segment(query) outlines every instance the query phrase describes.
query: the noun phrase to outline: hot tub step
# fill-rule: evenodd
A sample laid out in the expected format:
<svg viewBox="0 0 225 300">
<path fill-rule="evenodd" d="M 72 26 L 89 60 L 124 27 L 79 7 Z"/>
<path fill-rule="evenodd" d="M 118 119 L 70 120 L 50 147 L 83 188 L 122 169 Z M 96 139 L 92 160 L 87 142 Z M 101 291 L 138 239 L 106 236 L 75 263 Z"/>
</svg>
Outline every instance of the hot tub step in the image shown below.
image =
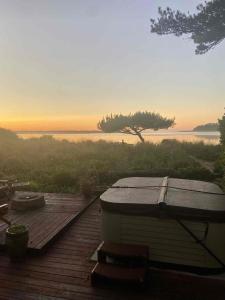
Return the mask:
<svg viewBox="0 0 225 300">
<path fill-rule="evenodd" d="M 91 276 L 91 281 L 93 285 L 99 284 L 102 283 L 107 284 L 105 283 L 113 284 L 113 283 L 126 285 L 126 284 L 135 286 L 136 287 L 142 288 L 145 286 L 147 273 L 146 268 L 142 267 L 133 268 L 123 267 L 116 265 L 100 263 L 97 263 L 92 271 Z"/>
<path fill-rule="evenodd" d="M 144 266 L 146 267 L 148 263 L 149 254 L 149 250 L 147 246 L 130 244 L 123 244 L 108 242 L 103 242 L 97 252 L 98 254 L 98 262 L 106 263 L 108 258 L 116 263 L 116 262 L 124 264 L 131 267 L 134 266 L 138 267 L 139 266 Z"/>
</svg>

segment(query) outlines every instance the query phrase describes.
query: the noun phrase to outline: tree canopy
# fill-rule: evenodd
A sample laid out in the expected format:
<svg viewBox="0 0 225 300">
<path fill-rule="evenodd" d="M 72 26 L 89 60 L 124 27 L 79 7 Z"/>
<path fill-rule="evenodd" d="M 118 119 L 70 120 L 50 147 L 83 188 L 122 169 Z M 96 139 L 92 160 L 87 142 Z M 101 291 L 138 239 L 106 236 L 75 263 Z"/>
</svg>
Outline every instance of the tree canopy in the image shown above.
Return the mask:
<svg viewBox="0 0 225 300">
<path fill-rule="evenodd" d="M 156 33 L 160 35 L 170 34 L 174 34 L 176 36 L 180 36 L 184 34 L 189 34 L 196 45 L 196 54 L 203 54 L 205 53 L 220 43 L 225 37 L 225 0 L 211 0 L 197 6 L 197 13 L 192 15 L 188 13 L 186 14 L 178 10 L 175 11 L 168 7 L 165 9 L 159 8 L 159 17 L 157 20 L 151 19 L 151 32 Z"/>
<path fill-rule="evenodd" d="M 208 124 L 199 125 L 194 128 L 193 131 L 217 131 L 219 130 L 219 126 L 218 123 L 206 123 Z"/>
<path fill-rule="evenodd" d="M 138 136 L 141 142 L 145 142 L 141 132 L 147 129 L 157 130 L 162 129 L 167 129 L 175 124 L 173 119 L 163 117 L 159 114 L 145 111 L 146 112 L 138 112 L 124 116 L 123 114 L 108 115 L 101 120 L 98 124 L 98 128 L 104 132 L 110 133 L 117 132 L 134 135 Z"/>
</svg>

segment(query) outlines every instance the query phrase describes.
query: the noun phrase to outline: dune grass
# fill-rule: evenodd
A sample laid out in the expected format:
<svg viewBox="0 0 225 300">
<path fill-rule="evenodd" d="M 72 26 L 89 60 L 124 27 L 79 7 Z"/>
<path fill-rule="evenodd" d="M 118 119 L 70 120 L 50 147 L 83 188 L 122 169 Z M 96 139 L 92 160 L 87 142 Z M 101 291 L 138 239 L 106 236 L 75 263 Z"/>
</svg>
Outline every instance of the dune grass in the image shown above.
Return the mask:
<svg viewBox="0 0 225 300">
<path fill-rule="evenodd" d="M 0 135 L 0 178 L 16 178 L 21 181 L 29 181 L 31 190 L 35 191 L 50 192 L 76 192 L 80 190 L 84 192 L 91 191 L 97 187 L 109 185 L 119 178 L 129 176 L 171 176 L 181 178 L 185 178 L 205 180 L 213 180 L 214 176 L 189 156 L 195 156 L 210 161 L 216 161 L 219 156 L 220 150 L 219 146 L 207 145 L 200 143 L 195 144 L 189 143 L 180 143 L 176 141 L 166 141 L 159 144 L 155 144 L 149 143 L 132 145 L 128 144 L 112 143 L 103 141 L 95 142 L 90 141 L 80 142 L 59 141 L 49 136 L 24 140 L 16 137 L 7 138 Z"/>
</svg>

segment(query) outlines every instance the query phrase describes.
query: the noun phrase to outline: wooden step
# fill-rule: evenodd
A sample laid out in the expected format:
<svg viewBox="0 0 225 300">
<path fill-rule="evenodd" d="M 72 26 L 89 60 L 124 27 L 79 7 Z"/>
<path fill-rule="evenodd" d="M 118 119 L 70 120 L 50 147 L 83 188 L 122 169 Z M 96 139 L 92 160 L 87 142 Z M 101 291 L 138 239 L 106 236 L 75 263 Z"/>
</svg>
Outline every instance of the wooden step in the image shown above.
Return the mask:
<svg viewBox="0 0 225 300">
<path fill-rule="evenodd" d="M 93 285 L 104 283 L 105 284 L 109 283 L 114 284 L 118 284 L 129 285 L 141 288 L 145 286 L 147 274 L 147 272 L 146 268 L 142 267 L 134 268 L 123 267 L 116 265 L 100 263 L 97 263 L 91 273 L 91 281 Z"/>
<path fill-rule="evenodd" d="M 99 248 L 97 252 L 98 256 L 98 261 L 104 263 L 108 262 L 107 261 L 107 257 L 111 259 L 117 260 L 121 262 L 127 263 L 131 266 L 146 266 L 148 263 L 149 254 L 149 250 L 147 246 L 130 244 L 123 244 L 108 242 L 103 242 L 101 246 Z"/>
<path fill-rule="evenodd" d="M 8 210 L 8 204 L 2 204 L 4 205 L 0 205 L 0 215 L 2 216 L 6 214 L 7 214 Z"/>
</svg>

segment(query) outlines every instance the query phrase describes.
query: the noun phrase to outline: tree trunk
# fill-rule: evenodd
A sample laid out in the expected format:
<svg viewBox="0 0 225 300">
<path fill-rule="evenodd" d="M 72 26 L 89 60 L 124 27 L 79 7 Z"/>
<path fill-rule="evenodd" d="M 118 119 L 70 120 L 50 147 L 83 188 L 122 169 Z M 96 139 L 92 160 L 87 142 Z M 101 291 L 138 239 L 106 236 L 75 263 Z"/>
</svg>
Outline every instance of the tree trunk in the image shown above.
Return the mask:
<svg viewBox="0 0 225 300">
<path fill-rule="evenodd" d="M 145 141 L 143 137 L 140 132 L 136 132 L 137 135 L 142 143 L 146 142 Z"/>
</svg>

